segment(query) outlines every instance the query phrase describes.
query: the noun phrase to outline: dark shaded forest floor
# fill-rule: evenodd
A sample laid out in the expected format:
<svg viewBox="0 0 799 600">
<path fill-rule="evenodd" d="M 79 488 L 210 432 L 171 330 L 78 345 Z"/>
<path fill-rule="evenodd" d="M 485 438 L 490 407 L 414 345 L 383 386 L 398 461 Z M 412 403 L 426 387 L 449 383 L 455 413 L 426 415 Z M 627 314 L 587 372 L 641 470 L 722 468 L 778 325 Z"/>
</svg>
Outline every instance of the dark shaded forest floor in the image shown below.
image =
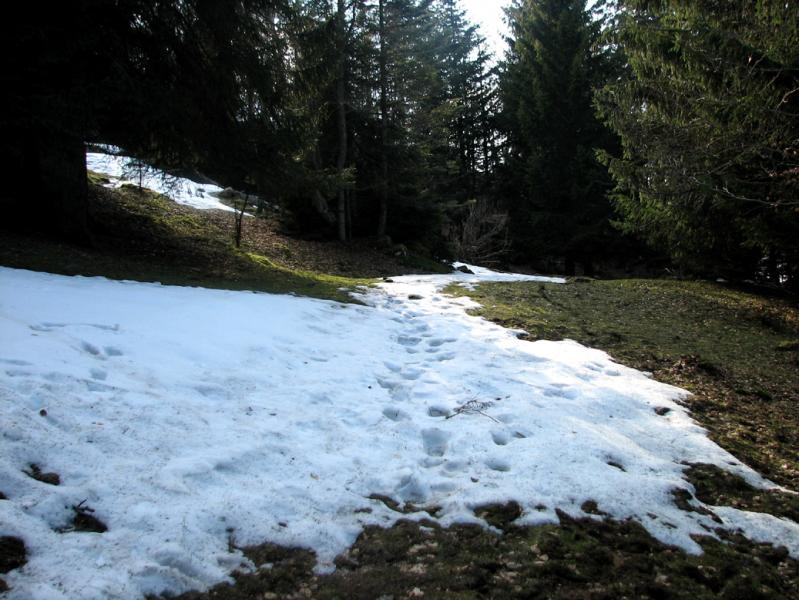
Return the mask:
<svg viewBox="0 0 799 600">
<path fill-rule="evenodd" d="M 241 249 L 233 247 L 234 217 L 232 212 L 200 210 L 179 205 L 162 196 L 130 186 L 116 190 L 90 185 L 89 218 L 92 237 L 92 247 L 81 247 L 57 241 L 35 232 L 22 233 L 0 229 L 0 265 L 70 275 L 100 276 L 141 281 L 156 281 L 166 284 L 287 293 L 348 302 L 352 301 L 346 290 L 372 283 L 375 278 L 414 272 L 448 272 L 449 268 L 427 258 L 416 256 L 395 256 L 390 248 L 383 248 L 367 241 L 344 244 L 296 239 L 280 233 L 276 218 L 260 219 L 245 217 Z M 91 174 L 92 181 L 102 182 L 103 177 Z"/>
<path fill-rule="evenodd" d="M 706 552 L 696 557 L 657 542 L 637 523 L 594 519 L 575 520 L 561 514 L 561 526 L 514 527 L 520 508 L 511 504 L 477 509 L 496 531 L 466 525 L 444 529 L 431 521 L 400 521 L 391 529 L 367 528 L 349 551 L 337 559 L 337 572 L 322 577 L 313 573 L 314 557 L 310 551 L 265 545 L 242 549 L 258 569 L 253 573 L 235 575 L 236 585 L 221 585 L 207 592 L 185 594 L 183 598 L 584 598 L 794 598 L 799 585 L 799 562 L 789 558 L 785 549 L 755 543 L 721 532 L 698 540 Z M 716 442 L 777 483 L 794 490 L 799 488 L 799 309 L 795 303 L 749 294 L 716 284 L 662 280 L 575 281 L 565 285 L 528 283 L 482 284 L 472 292 L 453 285 L 448 292 L 472 296 L 484 306 L 478 313 L 503 325 L 528 330 L 531 340 L 568 338 L 608 351 L 618 362 L 652 372 L 656 379 L 691 390 L 686 404 Z M 298 240 L 279 234 L 276 221 L 246 219 L 243 249 L 232 248 L 233 214 L 216 211 L 198 211 L 132 188 L 117 192 L 93 186 L 91 206 L 94 248 L 78 248 L 38 235 L 0 232 L 0 264 L 11 267 L 186 285 L 283 292 L 343 300 L 347 290 L 380 277 L 439 266 L 423 259 L 404 259 L 367 243 L 340 244 Z M 799 520 L 799 495 L 751 489 L 744 481 L 704 464 L 700 458 L 685 471 L 701 502 L 760 511 Z M 13 541 L 0 543 L 0 572 L 19 566 L 25 555 Z M 695 510 L 684 497 L 674 497 L 678 507 Z"/>
</svg>

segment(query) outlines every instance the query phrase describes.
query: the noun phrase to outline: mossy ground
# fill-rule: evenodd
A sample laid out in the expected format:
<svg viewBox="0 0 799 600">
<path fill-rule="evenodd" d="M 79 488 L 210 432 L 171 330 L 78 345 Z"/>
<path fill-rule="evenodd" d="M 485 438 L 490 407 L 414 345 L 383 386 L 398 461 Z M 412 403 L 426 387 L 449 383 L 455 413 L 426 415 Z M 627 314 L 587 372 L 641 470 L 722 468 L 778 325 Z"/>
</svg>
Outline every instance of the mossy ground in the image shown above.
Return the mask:
<svg viewBox="0 0 799 600">
<path fill-rule="evenodd" d="M 360 286 L 371 285 L 378 277 L 413 271 L 401 261 L 365 244 L 342 245 L 330 242 L 310 242 L 279 235 L 275 221 L 245 217 L 242 248 L 237 250 L 233 244 L 233 213 L 219 211 L 202 211 L 178 205 L 163 196 L 129 185 L 115 191 L 101 187 L 103 177 L 90 172 L 90 199 L 89 212 L 92 240 L 91 247 L 81 247 L 57 241 L 48 236 L 0 230 L 0 265 L 70 275 L 105 276 L 110 278 L 160 282 L 164 284 L 284 293 L 348 302 L 354 301 L 348 292 Z"/>
<path fill-rule="evenodd" d="M 317 598 L 321 599 L 430 598 L 465 599 L 488 598 L 733 598 L 793 598 L 799 579 L 799 563 L 788 558 L 785 550 L 748 542 L 734 535 L 722 540 L 701 538 L 704 555 L 692 556 L 654 541 L 638 523 L 587 519 L 575 520 L 560 512 L 561 525 L 518 528 L 507 522 L 517 514 L 512 507 L 491 507 L 493 525 L 503 528 L 502 534 L 471 525 L 442 528 L 433 521 L 401 521 L 388 530 L 369 526 L 350 550 L 337 559 L 337 569 L 332 575 L 316 576 L 312 571 L 315 556 L 307 550 L 279 548 L 269 545 L 243 550 L 258 568 L 255 573 L 235 575 L 235 585 L 222 584 L 205 593 L 191 593 L 181 596 L 182 600 L 243 600 L 249 598 Z"/>
</svg>

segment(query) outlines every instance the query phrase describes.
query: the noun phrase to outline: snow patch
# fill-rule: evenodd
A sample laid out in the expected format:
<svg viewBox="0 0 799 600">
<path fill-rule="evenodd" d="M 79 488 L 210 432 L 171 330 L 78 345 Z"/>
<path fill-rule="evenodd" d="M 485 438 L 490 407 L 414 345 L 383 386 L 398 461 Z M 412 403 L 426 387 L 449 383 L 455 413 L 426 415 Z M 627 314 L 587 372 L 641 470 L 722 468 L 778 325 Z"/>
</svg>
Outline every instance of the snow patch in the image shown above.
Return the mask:
<svg viewBox="0 0 799 600">
<path fill-rule="evenodd" d="M 220 187 L 212 184 L 201 184 L 186 178 L 173 176 L 144 164 L 141 175 L 141 186 L 169 197 L 177 203 L 199 209 L 207 210 L 212 209 L 233 212 L 235 210 L 219 201 L 218 194 L 224 190 Z M 128 167 L 136 161 L 132 158 L 122 155 L 86 152 L 87 169 L 109 176 L 110 183 L 109 187 L 118 188 L 126 184 L 140 184 L 135 169 Z"/>
<path fill-rule="evenodd" d="M 613 362 L 607 354 L 571 342 L 524 342 L 515 333 L 464 312 L 474 302 L 442 295 L 441 288 L 451 282 L 475 285 L 482 281 L 563 281 L 494 272 L 472 267 L 474 274 L 404 276 L 359 294 L 365 307 L 302 298 L 61 276 L 0 268 L 0 489 L 9 499 L 0 503 L 0 535 L 21 536 L 29 551 L 29 563 L 5 575 L 11 598 L 139 598 L 144 595 L 207 588 L 228 578 L 234 568 L 250 566 L 229 539 L 242 546 L 270 542 L 314 549 L 320 571 L 332 570 L 334 557 L 349 547 L 366 525 L 388 526 L 403 516 L 375 497 L 440 508 L 435 518 L 442 524 L 478 521 L 473 509 L 483 504 L 516 500 L 524 511 L 518 523 L 557 522 L 556 508 L 578 517 L 588 499 L 616 519 L 636 519 L 657 539 L 695 553 L 701 550 L 691 537 L 718 526 L 708 515 L 678 510 L 672 499 L 673 489 L 689 489 L 682 464 L 701 458 L 764 488 L 770 484 L 711 441 L 677 401 L 687 393 Z M 712 506 L 725 523 L 759 541 L 787 544 L 792 555 L 799 558 L 796 523 Z M 105 533 L 61 532 L 81 501 L 109 528 Z M 61 485 L 47 485 L 24 474 L 32 463 L 60 475 Z"/>
</svg>

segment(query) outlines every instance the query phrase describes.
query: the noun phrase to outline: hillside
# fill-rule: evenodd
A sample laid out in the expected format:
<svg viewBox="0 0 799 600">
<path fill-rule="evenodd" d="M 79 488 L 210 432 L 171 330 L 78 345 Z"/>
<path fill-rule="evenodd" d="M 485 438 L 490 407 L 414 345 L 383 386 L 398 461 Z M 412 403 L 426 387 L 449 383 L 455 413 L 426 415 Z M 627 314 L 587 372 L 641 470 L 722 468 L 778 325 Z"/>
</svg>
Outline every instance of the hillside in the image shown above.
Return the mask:
<svg viewBox="0 0 799 600">
<path fill-rule="evenodd" d="M 282 234 L 277 218 L 256 219 L 245 217 L 241 249 L 234 248 L 234 217 L 232 212 L 198 209 L 177 204 L 165 196 L 129 185 L 116 189 L 104 187 L 108 180 L 104 175 L 92 173 L 90 189 L 89 219 L 92 224 L 92 242 L 89 248 L 62 243 L 36 231 L 34 221 L 27 233 L 20 233 L 16 223 L 6 222 L 0 238 L 0 265 L 71 275 L 104 275 L 112 278 L 231 289 L 250 289 L 273 292 L 292 292 L 313 297 L 348 300 L 349 296 L 338 289 L 365 284 L 376 278 L 413 272 L 447 272 L 449 268 L 431 259 L 407 254 L 369 242 L 335 243 L 299 239 Z"/>
</svg>

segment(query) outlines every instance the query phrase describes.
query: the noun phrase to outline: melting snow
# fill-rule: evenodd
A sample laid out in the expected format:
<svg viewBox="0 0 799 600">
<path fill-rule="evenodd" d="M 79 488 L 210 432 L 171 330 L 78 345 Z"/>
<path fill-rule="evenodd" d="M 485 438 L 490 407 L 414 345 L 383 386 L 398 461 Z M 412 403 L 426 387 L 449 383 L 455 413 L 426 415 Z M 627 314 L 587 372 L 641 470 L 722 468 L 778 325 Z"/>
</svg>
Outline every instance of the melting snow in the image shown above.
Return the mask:
<svg viewBox="0 0 799 600">
<path fill-rule="evenodd" d="M 524 508 L 521 523 L 557 523 L 556 507 L 578 517 L 588 499 L 617 519 L 635 518 L 657 539 L 699 553 L 691 537 L 718 526 L 709 516 L 679 510 L 671 500 L 674 488 L 691 488 L 683 478 L 684 462 L 713 462 L 763 488 L 771 485 L 712 442 L 676 401 L 685 393 L 614 362 L 604 353 L 572 342 L 521 342 L 513 332 L 464 313 L 473 302 L 444 296 L 439 290 L 448 282 L 536 279 L 475 269 L 475 275 L 407 276 L 362 293 L 363 306 L 265 294 L 176 287 L 0 269 L 0 489 L 9 499 L 0 503 L 0 535 L 21 536 L 30 551 L 27 565 L 5 575 L 13 598 L 136 598 L 148 594 L 210 587 L 247 561 L 228 542 L 243 546 L 267 541 L 315 549 L 320 572 L 332 569 L 334 557 L 351 545 L 367 524 L 391 525 L 400 515 L 369 495 L 382 494 L 404 503 L 441 506 L 440 523 L 479 522 L 472 509 L 485 503 L 515 500 Z M 799 526 L 783 519 L 725 508 L 718 515 L 754 539 L 780 542 L 799 558 Z M 106 533 L 62 532 L 83 500 L 108 527 Z M 24 474 L 32 463 L 60 475 L 61 486 L 46 485 Z"/>
<path fill-rule="evenodd" d="M 186 178 L 172 176 L 161 171 L 145 165 L 142 171 L 141 185 L 158 193 L 166 195 L 178 203 L 200 209 L 215 209 L 233 212 L 235 210 L 219 201 L 218 194 L 224 190 L 220 187 L 212 184 L 201 184 Z M 131 167 L 136 160 L 126 156 L 91 152 L 86 152 L 87 169 L 109 176 L 111 187 L 120 187 L 125 184 L 139 182 L 136 169 Z"/>
</svg>

